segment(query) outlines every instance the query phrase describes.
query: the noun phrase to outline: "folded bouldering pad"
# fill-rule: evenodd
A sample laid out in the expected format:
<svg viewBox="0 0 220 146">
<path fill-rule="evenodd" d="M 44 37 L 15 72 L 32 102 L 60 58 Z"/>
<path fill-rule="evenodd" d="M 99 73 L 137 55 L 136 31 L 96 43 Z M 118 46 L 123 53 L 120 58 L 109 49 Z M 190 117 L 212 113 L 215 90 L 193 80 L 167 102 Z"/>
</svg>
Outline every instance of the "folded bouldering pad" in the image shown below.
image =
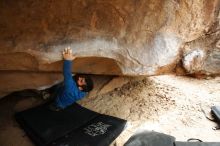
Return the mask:
<svg viewBox="0 0 220 146">
<path fill-rule="evenodd" d="M 175 137 L 165 134 L 153 131 L 145 131 L 138 133 L 129 138 L 129 140 L 123 145 L 126 146 L 174 146 Z"/>
<path fill-rule="evenodd" d="M 110 116 L 101 114 L 98 113 L 85 108 L 76 103 L 61 111 L 56 112 L 52 111 L 48 108 L 48 104 L 41 105 L 15 114 L 15 117 L 18 122 L 37 146 L 64 146 L 62 145 L 69 146 L 105 146 L 109 145 L 123 130 L 126 124 L 125 120 Z"/>
<path fill-rule="evenodd" d="M 175 146 L 220 146 L 220 143 L 218 142 L 180 142 L 176 141 L 175 144 Z"/>
<path fill-rule="evenodd" d="M 170 135 L 165 134 L 153 131 L 145 131 L 134 135 L 130 138 L 129 139 L 124 145 L 125 146 L 220 146 L 220 142 L 202 142 L 201 140 L 192 138 L 191 140 L 198 140 L 194 142 L 189 141 L 187 142 L 175 141 L 175 137 L 174 137 Z"/>
<path fill-rule="evenodd" d="M 212 106 L 211 109 L 211 111 L 217 122 L 220 124 L 220 106 Z"/>
</svg>

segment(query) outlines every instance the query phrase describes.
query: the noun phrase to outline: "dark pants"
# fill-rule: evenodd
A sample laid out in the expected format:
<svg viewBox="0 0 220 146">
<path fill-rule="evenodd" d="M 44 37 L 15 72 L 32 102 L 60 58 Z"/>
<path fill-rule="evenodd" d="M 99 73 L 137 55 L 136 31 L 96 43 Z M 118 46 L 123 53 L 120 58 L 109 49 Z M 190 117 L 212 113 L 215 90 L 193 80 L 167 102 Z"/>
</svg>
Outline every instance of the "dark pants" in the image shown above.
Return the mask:
<svg viewBox="0 0 220 146">
<path fill-rule="evenodd" d="M 51 87 L 44 90 L 42 90 L 42 92 L 46 92 L 46 93 L 50 94 L 50 96 L 48 100 L 50 101 L 54 101 L 56 99 L 57 95 L 59 92 L 59 91 L 63 86 L 63 82 L 59 83 L 55 85 L 54 85 Z"/>
<path fill-rule="evenodd" d="M 59 107 L 56 105 L 56 100 L 57 96 L 59 93 L 59 92 L 63 86 L 63 82 L 62 82 L 60 83 L 59 83 L 49 88 L 44 90 L 46 92 L 50 94 L 50 97 L 47 99 L 49 104 L 49 109 L 53 111 L 59 111 L 63 109 Z"/>
</svg>

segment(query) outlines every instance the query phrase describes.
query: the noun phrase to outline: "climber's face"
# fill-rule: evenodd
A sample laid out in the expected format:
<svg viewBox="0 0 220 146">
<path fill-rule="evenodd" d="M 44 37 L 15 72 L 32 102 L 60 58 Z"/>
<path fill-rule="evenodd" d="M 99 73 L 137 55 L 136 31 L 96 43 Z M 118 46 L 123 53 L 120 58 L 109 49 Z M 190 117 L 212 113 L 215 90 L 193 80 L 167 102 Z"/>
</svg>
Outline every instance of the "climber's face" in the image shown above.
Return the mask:
<svg viewBox="0 0 220 146">
<path fill-rule="evenodd" d="M 77 84 L 80 86 L 86 85 L 86 83 L 85 78 L 81 77 L 79 77 L 77 81 Z"/>
</svg>

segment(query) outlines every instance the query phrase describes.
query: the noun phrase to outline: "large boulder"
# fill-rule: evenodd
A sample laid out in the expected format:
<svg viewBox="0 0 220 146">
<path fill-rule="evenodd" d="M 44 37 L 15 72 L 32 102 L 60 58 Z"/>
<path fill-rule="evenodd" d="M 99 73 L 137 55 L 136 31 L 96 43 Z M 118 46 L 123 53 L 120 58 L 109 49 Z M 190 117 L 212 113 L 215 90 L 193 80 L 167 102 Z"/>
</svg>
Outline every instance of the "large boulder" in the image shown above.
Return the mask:
<svg viewBox="0 0 220 146">
<path fill-rule="evenodd" d="M 118 0 L 119 1 L 111 0 L 106 1 L 98 0 L 66 0 L 58 1 L 42 0 L 14 1 L 2 0 L 0 3 L 0 65 L 1 74 L 11 73 L 15 76 L 19 77 L 22 71 L 24 80 L 30 84 L 36 80 L 40 84 L 36 84 L 32 87 L 40 87 L 47 84 L 52 84 L 56 81 L 53 79 L 40 82 L 42 80 L 41 73 L 47 73 L 53 75 L 53 72 L 62 72 L 62 59 L 61 52 L 65 47 L 70 46 L 78 57 L 74 62 L 73 68 L 73 72 L 93 74 L 118 75 L 127 75 L 131 76 L 146 75 L 156 75 L 174 72 L 176 67 L 184 68 L 185 74 L 201 73 L 208 74 L 220 74 L 219 63 L 220 60 L 218 26 L 219 28 L 219 0 L 202 0 L 196 1 L 180 0 L 142 0 L 138 1 Z M 5 75 L 4 84 L 9 84 L 16 81 L 15 78 Z M 27 88 L 16 83 L 19 87 L 16 89 Z M 199 53 L 200 57 L 195 57 L 194 52 Z M 37 75 L 32 79 L 33 73 Z M 0 93 L 4 89 L 0 87 Z M 31 82 L 27 80 L 31 78 Z"/>
</svg>

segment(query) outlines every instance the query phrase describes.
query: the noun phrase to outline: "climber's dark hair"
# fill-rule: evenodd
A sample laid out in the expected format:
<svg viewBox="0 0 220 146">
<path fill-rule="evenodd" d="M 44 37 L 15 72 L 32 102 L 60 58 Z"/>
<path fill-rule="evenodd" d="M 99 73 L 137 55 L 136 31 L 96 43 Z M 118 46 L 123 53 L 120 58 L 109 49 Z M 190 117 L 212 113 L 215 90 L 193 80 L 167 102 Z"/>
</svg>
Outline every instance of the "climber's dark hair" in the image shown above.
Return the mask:
<svg viewBox="0 0 220 146">
<path fill-rule="evenodd" d="M 79 78 L 80 77 L 85 79 L 86 85 L 81 86 L 83 90 L 81 91 L 86 92 L 90 92 L 93 88 L 93 82 L 90 76 L 85 74 L 75 74 L 73 77 L 73 78 L 75 81 L 78 87 L 79 87 L 78 82 L 77 82 Z"/>
</svg>

